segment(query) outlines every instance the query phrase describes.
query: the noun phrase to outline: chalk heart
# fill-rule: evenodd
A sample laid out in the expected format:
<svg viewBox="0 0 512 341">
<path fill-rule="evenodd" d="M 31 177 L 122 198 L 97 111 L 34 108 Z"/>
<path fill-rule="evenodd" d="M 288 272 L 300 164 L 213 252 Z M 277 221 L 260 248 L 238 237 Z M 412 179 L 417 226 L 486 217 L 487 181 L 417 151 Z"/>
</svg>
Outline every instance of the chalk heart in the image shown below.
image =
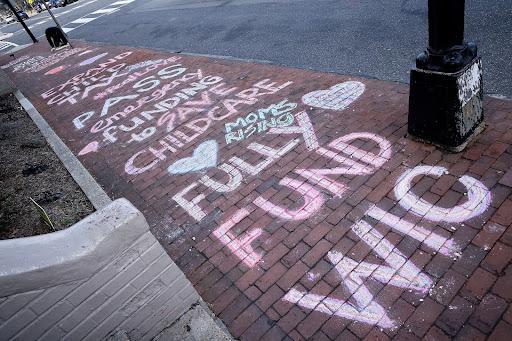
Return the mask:
<svg viewBox="0 0 512 341">
<path fill-rule="evenodd" d="M 308 93 L 302 97 L 302 100 L 305 105 L 318 108 L 341 111 L 348 107 L 352 103 L 358 99 L 365 91 L 365 86 L 363 83 L 356 81 L 348 81 L 346 82 L 337 84 L 326 90 L 320 90 Z"/>
<path fill-rule="evenodd" d="M 168 167 L 168 172 L 171 174 L 185 174 L 190 172 L 194 172 L 215 167 L 217 166 L 217 161 L 218 145 L 215 140 L 209 140 L 200 144 L 194 151 L 191 157 L 181 159 L 175 162 Z"/>
<path fill-rule="evenodd" d="M 78 155 L 81 156 L 88 154 L 92 152 L 97 152 L 99 148 L 99 143 L 96 141 L 94 141 L 90 143 L 81 150 Z"/>
</svg>

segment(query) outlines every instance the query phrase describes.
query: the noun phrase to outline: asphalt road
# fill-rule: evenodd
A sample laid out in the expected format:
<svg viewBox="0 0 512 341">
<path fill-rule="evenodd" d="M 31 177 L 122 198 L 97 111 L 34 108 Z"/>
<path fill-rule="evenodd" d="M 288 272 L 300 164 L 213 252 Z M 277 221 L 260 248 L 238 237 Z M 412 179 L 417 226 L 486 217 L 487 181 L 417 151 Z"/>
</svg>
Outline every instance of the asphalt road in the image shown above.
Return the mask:
<svg viewBox="0 0 512 341">
<path fill-rule="evenodd" d="M 407 82 L 414 59 L 426 46 L 427 36 L 427 0 L 137 0 L 117 11 L 73 30 L 69 35 L 74 38 L 133 46 L 156 48 L 202 54 L 229 56 L 245 59 L 262 60 L 282 65 Z M 512 0 L 467 0 L 466 38 L 477 43 L 484 61 L 485 73 L 485 89 L 487 93 L 506 95 L 512 98 Z M 114 0 L 81 0 L 74 6 L 89 2 L 93 3 L 59 17 L 64 22 L 69 22 Z"/>
<path fill-rule="evenodd" d="M 62 7 L 51 9 L 58 21 L 62 24 L 75 20 L 108 4 L 115 1 L 109 0 L 81 0 L 72 4 Z M 55 26 L 48 12 L 46 11 L 36 14 L 25 21 L 35 36 L 40 37 L 44 37 L 44 32 L 47 27 Z M 8 25 L 0 25 L 0 32 L 5 33 L 13 33 L 14 35 L 7 40 L 19 45 L 31 43 L 30 39 L 19 23 L 15 22 Z"/>
</svg>

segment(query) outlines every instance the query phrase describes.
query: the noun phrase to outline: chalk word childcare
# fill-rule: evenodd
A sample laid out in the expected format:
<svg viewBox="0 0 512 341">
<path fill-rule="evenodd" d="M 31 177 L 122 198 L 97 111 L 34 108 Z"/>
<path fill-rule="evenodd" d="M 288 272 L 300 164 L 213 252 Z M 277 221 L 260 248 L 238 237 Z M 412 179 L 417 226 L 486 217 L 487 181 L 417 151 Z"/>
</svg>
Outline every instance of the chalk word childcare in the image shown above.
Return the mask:
<svg viewBox="0 0 512 341">
<path fill-rule="evenodd" d="M 294 123 L 294 116 L 289 112 L 297 107 L 297 103 L 291 103 L 286 100 L 284 100 L 267 108 L 259 109 L 255 112 L 250 113 L 244 117 L 239 117 L 235 122 L 229 122 L 225 124 L 225 138 L 227 145 L 235 141 L 241 141 L 256 133 L 259 134 L 264 133 L 271 128 L 286 127 Z"/>
<path fill-rule="evenodd" d="M 159 117 L 157 124 L 166 124 L 167 128 L 172 127 L 171 131 L 154 143 L 134 154 L 125 164 L 126 173 L 132 175 L 141 174 L 154 168 L 159 163 L 174 155 L 195 141 L 208 130 L 211 124 L 224 120 L 239 113 L 245 107 L 253 105 L 259 101 L 261 97 L 275 94 L 293 83 L 287 82 L 280 84 L 273 82 L 269 79 L 263 79 L 255 83 L 249 88 L 241 90 L 234 88 L 226 88 L 224 83 L 215 86 L 223 85 L 214 91 L 213 88 L 201 93 L 201 100 L 184 102 L 177 110 L 172 110 Z M 219 97 L 228 97 L 219 99 L 216 106 L 210 107 L 214 103 L 210 93 Z M 150 136 L 155 133 L 154 127 L 149 127 L 144 131 Z M 187 119 L 190 114 L 200 115 L 198 119 Z M 174 129 L 175 120 L 185 122 Z M 136 135 L 132 133 L 132 139 L 145 136 Z"/>
</svg>

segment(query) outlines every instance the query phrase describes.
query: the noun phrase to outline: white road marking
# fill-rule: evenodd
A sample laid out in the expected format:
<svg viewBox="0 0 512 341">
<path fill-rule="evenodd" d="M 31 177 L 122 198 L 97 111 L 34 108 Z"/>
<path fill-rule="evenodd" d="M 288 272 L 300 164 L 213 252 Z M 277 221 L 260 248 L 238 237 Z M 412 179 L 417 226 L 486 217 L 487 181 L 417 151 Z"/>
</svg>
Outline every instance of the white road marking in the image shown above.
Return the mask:
<svg viewBox="0 0 512 341">
<path fill-rule="evenodd" d="M 106 9 L 101 9 L 91 13 L 92 14 L 100 14 L 111 13 L 117 10 L 117 8 L 104 8 Z"/>
<path fill-rule="evenodd" d="M 111 14 L 117 11 L 122 7 L 135 1 L 136 0 L 121 0 L 114 3 L 108 5 L 100 9 L 88 14 L 65 25 L 64 24 L 63 30 L 67 33 L 99 18 L 105 15 Z M 71 25 L 74 24 L 79 24 L 78 26 L 72 27 L 66 27 L 67 25 Z"/>
<path fill-rule="evenodd" d="M 80 18 L 73 21 L 68 24 L 85 24 L 90 22 L 96 19 L 97 18 L 90 18 L 84 17 L 86 18 Z"/>
<path fill-rule="evenodd" d="M 119 5 L 123 5 L 131 3 L 135 1 L 136 0 L 121 0 L 116 2 L 112 4 L 110 5 L 112 6 Z"/>
</svg>

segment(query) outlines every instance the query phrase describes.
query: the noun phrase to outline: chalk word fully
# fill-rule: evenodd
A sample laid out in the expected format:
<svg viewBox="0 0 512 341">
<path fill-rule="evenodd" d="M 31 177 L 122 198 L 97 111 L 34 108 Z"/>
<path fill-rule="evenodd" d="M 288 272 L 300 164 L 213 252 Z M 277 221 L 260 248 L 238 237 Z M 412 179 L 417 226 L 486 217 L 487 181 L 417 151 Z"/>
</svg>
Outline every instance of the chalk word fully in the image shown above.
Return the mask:
<svg viewBox="0 0 512 341">
<path fill-rule="evenodd" d="M 289 112 L 297 107 L 297 103 L 291 103 L 285 100 L 265 108 L 259 109 L 255 112 L 250 113 L 244 117 L 239 117 L 236 121 L 225 123 L 225 138 L 227 145 L 235 141 L 241 141 L 248 138 L 254 134 L 261 134 L 267 132 L 269 129 L 274 128 L 287 127 L 294 123 L 294 116 Z"/>
</svg>

